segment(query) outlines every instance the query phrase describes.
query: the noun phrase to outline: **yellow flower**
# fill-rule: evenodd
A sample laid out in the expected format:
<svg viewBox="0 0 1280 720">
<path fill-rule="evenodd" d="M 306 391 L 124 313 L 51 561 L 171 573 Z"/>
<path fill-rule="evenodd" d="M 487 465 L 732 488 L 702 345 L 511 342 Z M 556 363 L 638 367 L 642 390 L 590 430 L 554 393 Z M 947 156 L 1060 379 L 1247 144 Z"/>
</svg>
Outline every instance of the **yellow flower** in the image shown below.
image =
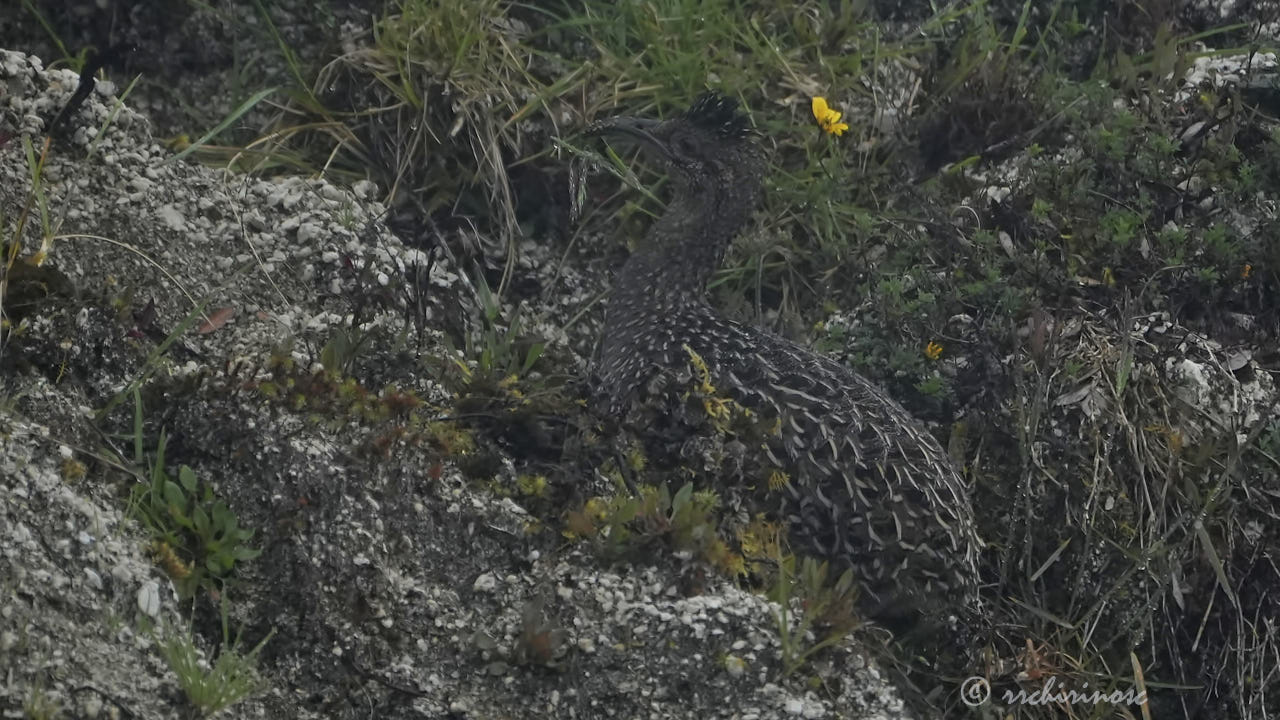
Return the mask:
<svg viewBox="0 0 1280 720">
<path fill-rule="evenodd" d="M 770 490 L 775 492 L 782 489 L 790 484 L 791 479 L 788 473 L 775 469 L 771 473 L 768 479 L 768 486 Z"/>
<path fill-rule="evenodd" d="M 1252 268 L 1251 264 L 1245 264 L 1242 269 L 1241 274 L 1241 279 L 1248 279 L 1251 274 Z"/>
<path fill-rule="evenodd" d="M 936 360 L 940 357 L 943 350 L 943 346 L 935 342 L 930 342 L 926 347 L 924 351 L 925 356 L 931 360 Z"/>
<path fill-rule="evenodd" d="M 850 128 L 847 123 L 839 122 L 843 114 L 830 108 L 824 97 L 816 96 L 812 98 L 812 111 L 817 122 L 824 131 L 833 135 L 840 136 Z"/>
</svg>

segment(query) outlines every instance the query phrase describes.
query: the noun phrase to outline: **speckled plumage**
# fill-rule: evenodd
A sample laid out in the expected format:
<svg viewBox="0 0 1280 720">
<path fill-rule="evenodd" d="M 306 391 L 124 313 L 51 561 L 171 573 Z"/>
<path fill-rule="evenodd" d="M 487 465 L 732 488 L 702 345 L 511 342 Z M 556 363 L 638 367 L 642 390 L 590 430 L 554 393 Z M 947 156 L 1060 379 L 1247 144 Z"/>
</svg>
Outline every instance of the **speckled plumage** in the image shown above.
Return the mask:
<svg viewBox="0 0 1280 720">
<path fill-rule="evenodd" d="M 871 608 L 972 606 L 976 584 L 976 553 L 980 546 L 965 485 L 936 439 L 884 391 L 840 363 L 770 333 L 726 319 L 706 302 L 706 285 L 729 244 L 753 211 L 764 169 L 763 158 L 733 100 L 705 94 L 684 114 L 662 123 L 623 119 L 598 124 L 593 130 L 631 135 L 665 162 L 674 186 L 673 199 L 640 248 L 619 271 L 606 313 L 597 391 L 610 416 L 621 416 L 653 375 L 688 362 L 685 344 L 705 360 L 716 387 L 743 406 L 779 420 L 779 430 L 761 449 L 768 462 L 791 474 L 792 481 L 779 496 L 778 515 L 787 518 L 794 548 L 856 568 Z"/>
</svg>

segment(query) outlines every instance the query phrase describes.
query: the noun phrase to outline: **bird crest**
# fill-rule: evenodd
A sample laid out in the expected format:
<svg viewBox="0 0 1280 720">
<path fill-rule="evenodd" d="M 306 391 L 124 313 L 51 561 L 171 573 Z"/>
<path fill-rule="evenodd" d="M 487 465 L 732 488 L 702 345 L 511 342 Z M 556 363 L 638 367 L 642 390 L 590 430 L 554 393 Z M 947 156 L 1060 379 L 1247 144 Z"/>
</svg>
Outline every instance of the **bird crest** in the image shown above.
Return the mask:
<svg viewBox="0 0 1280 720">
<path fill-rule="evenodd" d="M 735 98 L 727 97 L 713 91 L 707 91 L 700 95 L 684 114 L 685 119 L 694 125 L 725 139 L 733 139 L 746 137 L 751 129 L 748 116 L 738 111 L 738 103 Z"/>
</svg>

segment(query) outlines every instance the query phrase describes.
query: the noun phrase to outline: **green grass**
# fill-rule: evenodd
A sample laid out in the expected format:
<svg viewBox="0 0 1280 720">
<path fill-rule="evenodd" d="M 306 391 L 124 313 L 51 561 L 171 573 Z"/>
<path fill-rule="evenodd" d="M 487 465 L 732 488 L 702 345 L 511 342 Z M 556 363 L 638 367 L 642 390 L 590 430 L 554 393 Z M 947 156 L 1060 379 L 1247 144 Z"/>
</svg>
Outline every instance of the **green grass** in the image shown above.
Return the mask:
<svg viewBox="0 0 1280 720">
<path fill-rule="evenodd" d="M 778 559 L 777 579 L 768 596 L 777 604 L 777 627 L 781 650 L 784 675 L 791 675 L 803 669 L 809 661 L 824 650 L 839 645 L 858 625 L 854 603 L 857 593 L 852 570 L 847 570 L 834 580 L 829 577 L 829 564 L 812 559 L 789 556 Z M 793 627 L 792 599 L 798 599 L 800 611 Z"/>
<path fill-rule="evenodd" d="M 72 55 L 50 22 L 31 0 L 22 0 L 22 6 L 35 19 L 48 35 L 62 56 L 50 64 L 51 68 L 56 67 L 58 63 L 64 63 L 78 74 L 87 60 L 88 48 L 81 49 L 77 54 Z"/>
<path fill-rule="evenodd" d="M 259 654 L 274 634 L 274 630 L 247 652 L 242 647 L 242 632 L 232 638 L 230 634 L 227 605 L 225 599 L 222 605 L 222 642 L 216 657 L 207 660 L 197 647 L 195 639 L 188 629 L 168 630 L 158 644 L 161 655 L 173 673 L 189 704 L 202 717 L 214 715 L 266 689 L 266 681 L 257 668 Z"/>
<path fill-rule="evenodd" d="M 61 705 L 47 694 L 43 687 L 38 685 L 31 688 L 23 702 L 23 717 L 27 720 L 57 720 L 64 717 Z"/>
<path fill-rule="evenodd" d="M 484 324 L 476 338 L 468 334 L 460 358 L 458 352 L 450 348 L 451 360 L 464 377 L 466 385 L 479 384 L 511 383 L 527 376 L 541 357 L 546 345 L 542 342 L 530 342 L 522 336 L 520 306 L 511 310 L 509 322 L 504 316 L 500 302 L 489 287 L 482 274 L 478 274 L 474 281 L 477 299 Z"/>
<path fill-rule="evenodd" d="M 30 186 L 22 209 L 16 218 L 10 218 L 4 209 L 0 209 L 0 357 L 2 357 L 11 335 L 20 329 L 15 321 L 17 314 L 10 308 L 16 303 L 20 310 L 26 310 L 23 305 L 36 302 L 45 294 L 37 290 L 30 299 L 23 291 L 20 274 L 35 274 L 40 264 L 31 262 L 36 256 L 27 257 L 23 256 L 25 233 L 34 206 L 41 222 L 42 245 L 49 244 L 52 236 L 47 198 L 41 181 L 43 169 L 43 153 L 37 161 L 34 146 L 25 135 L 22 142 L 30 177 Z"/>
</svg>

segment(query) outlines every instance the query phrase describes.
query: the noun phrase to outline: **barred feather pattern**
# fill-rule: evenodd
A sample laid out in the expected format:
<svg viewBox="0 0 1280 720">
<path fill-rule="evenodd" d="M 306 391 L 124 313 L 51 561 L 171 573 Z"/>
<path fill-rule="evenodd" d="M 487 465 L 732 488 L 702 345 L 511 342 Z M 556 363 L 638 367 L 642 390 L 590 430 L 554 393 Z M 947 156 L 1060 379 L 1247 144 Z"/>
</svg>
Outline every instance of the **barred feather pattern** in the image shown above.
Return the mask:
<svg viewBox="0 0 1280 720">
<path fill-rule="evenodd" d="M 678 314 L 658 313 L 625 321 L 621 331 L 630 337 L 616 345 L 633 349 L 616 373 L 602 373 L 603 386 L 614 389 L 612 413 L 624 413 L 628 397 L 655 372 L 687 362 L 686 344 L 705 360 L 717 390 L 764 417 L 777 417 L 779 431 L 762 449 L 770 463 L 793 476 L 780 497 L 779 514 L 787 519 L 794 548 L 854 569 L 861 581 L 871 615 L 943 606 L 976 608 L 976 553 L 980 547 L 966 486 L 937 440 L 899 404 L 872 383 L 841 364 L 777 336 L 724 319 L 705 306 Z"/>
<path fill-rule="evenodd" d="M 621 418 L 643 384 L 661 371 L 688 363 L 687 345 L 705 360 L 717 390 L 763 416 L 777 418 L 780 431 L 761 448 L 769 463 L 790 473 L 793 480 L 779 496 L 778 515 L 787 519 L 794 548 L 856 570 L 872 615 L 902 606 L 914 609 L 961 606 L 976 610 L 976 555 L 980 547 L 966 486 L 937 440 L 898 403 L 877 386 L 840 363 L 770 333 L 729 320 L 707 305 L 704 288 L 727 246 L 752 211 L 760 164 L 747 138 L 740 134 L 706 133 L 707 146 L 726 145 L 712 166 L 723 176 L 713 183 L 685 177 L 685 187 L 651 231 L 647 244 L 621 269 L 608 305 L 595 390 L 608 415 Z"/>
</svg>

